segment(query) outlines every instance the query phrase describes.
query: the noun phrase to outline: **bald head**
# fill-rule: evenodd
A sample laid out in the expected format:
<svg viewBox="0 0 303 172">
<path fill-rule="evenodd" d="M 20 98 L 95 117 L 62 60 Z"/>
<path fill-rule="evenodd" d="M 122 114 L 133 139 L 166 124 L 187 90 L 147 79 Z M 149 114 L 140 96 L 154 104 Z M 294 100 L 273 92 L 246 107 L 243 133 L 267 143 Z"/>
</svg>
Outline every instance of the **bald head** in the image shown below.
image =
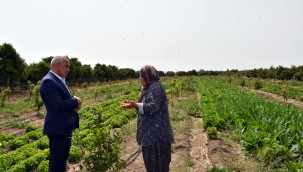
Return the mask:
<svg viewBox="0 0 303 172">
<path fill-rule="evenodd" d="M 65 61 L 69 61 L 67 57 L 68 56 L 56 56 L 52 59 L 51 63 L 51 66 L 50 67 L 52 68 L 57 65 L 57 64 L 62 63 Z"/>
<path fill-rule="evenodd" d="M 62 77 L 65 78 L 69 72 L 70 68 L 70 64 L 69 60 L 67 56 L 56 56 L 52 59 L 51 64 L 51 71 L 52 71 Z"/>
</svg>

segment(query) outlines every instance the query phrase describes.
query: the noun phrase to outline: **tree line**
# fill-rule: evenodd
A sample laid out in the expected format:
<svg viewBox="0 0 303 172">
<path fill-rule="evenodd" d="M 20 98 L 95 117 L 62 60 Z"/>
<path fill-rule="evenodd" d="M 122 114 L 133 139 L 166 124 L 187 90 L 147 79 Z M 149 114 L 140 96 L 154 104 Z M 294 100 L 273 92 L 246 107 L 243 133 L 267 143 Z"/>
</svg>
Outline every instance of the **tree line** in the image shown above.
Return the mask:
<svg viewBox="0 0 303 172">
<path fill-rule="evenodd" d="M 24 59 L 20 57 L 13 45 L 6 43 L 0 45 L 0 86 L 6 87 L 15 86 L 24 83 L 26 84 L 30 81 L 34 83 L 38 82 L 50 69 L 50 63 L 53 57 L 53 56 L 41 58 L 41 62 L 35 63 L 27 64 Z M 107 65 L 98 63 L 93 67 L 87 64 L 83 64 L 75 57 L 71 57 L 70 60 L 71 67 L 70 72 L 67 78 L 67 81 L 72 84 L 80 84 L 86 82 L 101 82 L 127 79 L 132 78 L 138 78 L 139 73 L 133 69 L 129 68 L 119 68 L 113 65 Z M 168 72 L 159 71 L 160 76 L 182 76 L 215 75 L 227 74 L 228 75 L 234 74 L 240 76 L 264 78 L 270 78 L 282 80 L 288 80 L 293 79 L 303 81 L 303 66 L 292 66 L 289 68 L 281 66 L 276 67 L 272 66 L 268 69 L 262 69 L 264 68 L 239 71 L 236 69 L 224 71 L 206 71 L 202 69 L 198 71 L 194 70 L 186 71 L 166 71 Z"/>
<path fill-rule="evenodd" d="M 11 44 L 5 43 L 0 46 L 0 85 L 9 87 L 10 86 L 15 86 L 21 83 L 27 84 L 29 80 L 33 83 L 35 83 L 42 79 L 42 78 L 50 69 L 50 64 L 53 56 L 41 58 L 41 61 L 35 63 L 27 64 L 24 59 L 20 57 L 15 48 Z M 95 82 L 99 81 L 103 82 L 105 81 L 120 80 L 131 78 L 137 78 L 139 73 L 134 70 L 129 68 L 119 68 L 113 65 L 108 65 L 97 63 L 93 68 L 89 65 L 81 63 L 77 58 L 73 57 L 69 58 L 71 66 L 70 68 L 70 72 L 67 78 L 67 82 L 74 84 L 80 84 L 86 82 Z"/>
</svg>

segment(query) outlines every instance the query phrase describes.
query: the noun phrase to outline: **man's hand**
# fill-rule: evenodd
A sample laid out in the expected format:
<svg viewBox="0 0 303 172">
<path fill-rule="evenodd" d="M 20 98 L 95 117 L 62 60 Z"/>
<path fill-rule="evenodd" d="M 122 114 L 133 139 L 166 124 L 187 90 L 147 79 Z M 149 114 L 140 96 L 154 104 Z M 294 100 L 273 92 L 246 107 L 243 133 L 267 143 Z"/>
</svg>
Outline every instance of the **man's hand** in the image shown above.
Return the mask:
<svg viewBox="0 0 303 172">
<path fill-rule="evenodd" d="M 73 97 L 76 98 L 78 102 L 78 108 L 74 110 L 77 112 L 81 109 L 82 102 L 80 98 L 75 96 Z"/>
</svg>

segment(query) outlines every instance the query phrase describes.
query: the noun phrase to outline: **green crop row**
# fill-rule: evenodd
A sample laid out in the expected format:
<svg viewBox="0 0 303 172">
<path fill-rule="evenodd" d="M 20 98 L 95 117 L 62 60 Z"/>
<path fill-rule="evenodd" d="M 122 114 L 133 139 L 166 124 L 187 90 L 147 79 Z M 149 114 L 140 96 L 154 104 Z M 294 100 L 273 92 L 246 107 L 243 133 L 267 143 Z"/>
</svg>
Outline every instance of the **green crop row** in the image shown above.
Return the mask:
<svg viewBox="0 0 303 172">
<path fill-rule="evenodd" d="M 0 164 L 0 172 L 5 171 L 31 171 L 36 169 L 38 171 L 47 171 L 47 161 L 49 154 L 47 137 L 42 135 L 42 129 L 32 128 L 34 127 L 28 127 L 26 135 L 16 137 L 10 134 L 2 133 L 0 136 L 1 145 Z M 99 104 L 80 111 L 79 114 L 81 118 L 80 123 L 80 128 L 77 132 L 81 138 L 82 145 L 78 145 L 75 139 L 73 139 L 70 155 L 68 159 L 71 162 L 77 161 L 83 157 L 85 151 L 78 147 L 85 148 L 99 137 L 94 132 L 94 126 L 98 126 L 99 130 L 105 132 L 104 137 L 109 137 L 109 139 L 114 146 L 113 140 L 110 140 L 112 136 L 110 133 L 110 129 L 120 127 L 129 121 L 127 120 L 134 118 L 136 114 L 134 110 L 125 110 L 120 108 L 120 104 L 126 99 L 134 99 L 135 94 L 131 94 L 106 101 Z M 92 145 L 92 147 L 102 147 L 102 145 Z M 110 162 L 113 163 L 109 164 L 109 168 L 114 162 Z M 108 148 L 112 146 L 109 143 Z M 107 138 L 99 138 L 103 140 Z M 120 153 L 116 151 L 116 149 L 114 153 Z M 110 149 L 105 150 L 110 152 Z M 96 119 L 102 119 L 101 121 Z"/>
<path fill-rule="evenodd" d="M 240 135 L 240 141 L 244 147 L 248 152 L 257 156 L 258 158 L 274 168 L 288 168 L 288 170 L 295 170 L 302 169 L 301 159 L 303 158 L 303 112 L 294 106 L 272 102 L 255 94 L 245 92 L 230 85 L 217 81 L 205 78 L 199 80 L 199 91 L 202 96 L 202 109 L 204 125 L 205 128 L 211 127 L 215 127 L 220 130 L 231 129 Z"/>
</svg>

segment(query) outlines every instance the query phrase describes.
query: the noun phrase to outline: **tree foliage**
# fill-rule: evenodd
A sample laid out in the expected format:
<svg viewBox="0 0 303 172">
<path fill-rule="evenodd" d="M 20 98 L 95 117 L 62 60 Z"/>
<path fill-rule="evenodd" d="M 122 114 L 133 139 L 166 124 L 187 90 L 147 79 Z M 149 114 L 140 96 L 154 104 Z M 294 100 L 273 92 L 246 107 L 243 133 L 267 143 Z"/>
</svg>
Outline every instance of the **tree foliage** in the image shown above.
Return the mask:
<svg viewBox="0 0 303 172">
<path fill-rule="evenodd" d="M 5 43 L 2 45 L 0 45 L 0 76 L 1 74 L 0 82 L 2 83 L 7 82 L 7 86 L 9 87 L 10 85 L 10 81 L 15 81 L 19 82 L 20 80 L 24 78 L 26 64 L 25 62 L 16 51 L 12 45 L 10 44 Z"/>
<path fill-rule="evenodd" d="M 19 55 L 11 44 L 4 43 L 3 45 L 0 45 L 0 86 L 10 86 L 12 82 L 17 84 L 19 81 L 26 83 L 30 81 L 34 83 L 42 79 L 42 78 L 50 69 L 50 64 L 53 56 L 41 58 L 41 61 L 27 65 L 23 59 Z M 76 84 L 82 85 L 85 82 L 89 83 L 92 82 L 101 82 L 127 79 L 132 78 L 138 78 L 139 72 L 129 68 L 122 68 L 120 69 L 116 66 L 97 63 L 93 68 L 89 65 L 83 64 L 75 57 L 71 57 L 70 60 L 71 67 L 67 80 L 71 85 Z M 293 80 L 303 81 L 303 66 L 293 66 L 289 67 L 291 68 L 280 66 L 276 67 L 272 66 L 266 70 L 265 68 L 244 70 L 240 71 L 235 69 L 224 71 L 208 71 L 201 69 L 198 71 L 194 70 L 186 71 L 169 71 L 165 72 L 160 70 L 158 71 L 160 76 L 181 76 L 214 75 L 219 75 L 224 74 L 229 76 L 231 75 L 244 76 L 252 78 L 269 78 L 281 80 L 288 80 L 295 79 Z"/>
</svg>

